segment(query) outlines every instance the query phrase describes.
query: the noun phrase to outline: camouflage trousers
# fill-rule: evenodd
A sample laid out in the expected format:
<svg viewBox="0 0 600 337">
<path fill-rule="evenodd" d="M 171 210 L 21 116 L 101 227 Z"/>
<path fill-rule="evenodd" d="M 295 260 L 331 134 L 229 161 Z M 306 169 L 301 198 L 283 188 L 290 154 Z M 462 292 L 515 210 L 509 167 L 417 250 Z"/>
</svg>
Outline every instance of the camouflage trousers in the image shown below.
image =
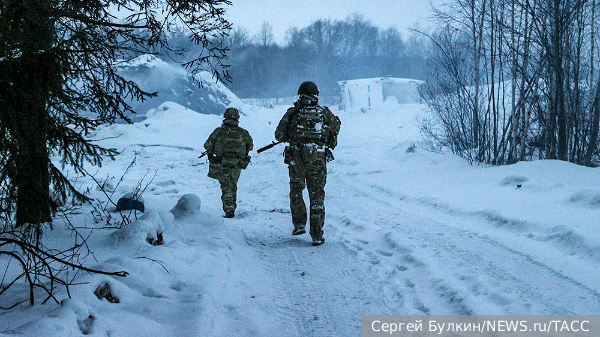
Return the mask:
<svg viewBox="0 0 600 337">
<path fill-rule="evenodd" d="M 307 222 L 307 211 L 303 196 L 303 190 L 307 186 L 310 202 L 310 234 L 313 239 L 321 239 L 323 236 L 323 230 L 325 214 L 324 202 L 325 196 L 325 188 L 327 172 L 325 154 L 324 152 L 319 152 L 312 148 L 301 147 L 293 153 L 289 166 L 290 186 L 290 205 L 292 216 L 292 222 L 296 228 L 305 227 Z"/>
<path fill-rule="evenodd" d="M 231 168 L 223 167 L 220 174 L 219 178 L 219 182 L 221 186 L 222 195 L 221 198 L 223 205 L 223 209 L 225 213 L 231 212 L 235 211 L 237 206 L 236 202 L 237 194 L 237 183 L 240 177 L 241 169 L 239 168 Z"/>
</svg>

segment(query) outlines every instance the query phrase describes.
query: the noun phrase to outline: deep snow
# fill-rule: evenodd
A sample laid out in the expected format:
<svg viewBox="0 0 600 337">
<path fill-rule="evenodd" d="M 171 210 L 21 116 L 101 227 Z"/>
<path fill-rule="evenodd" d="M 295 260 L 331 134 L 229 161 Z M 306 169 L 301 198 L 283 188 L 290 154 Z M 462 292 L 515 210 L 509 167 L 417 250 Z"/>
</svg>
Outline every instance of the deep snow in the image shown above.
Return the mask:
<svg viewBox="0 0 600 337">
<path fill-rule="evenodd" d="M 243 104 L 240 99 L 234 94 L 222 83 L 215 80 L 210 72 L 203 71 L 191 76 L 185 69 L 178 65 L 170 64 L 153 55 L 142 55 L 127 62 L 118 62 L 117 67 L 120 74 L 127 80 L 134 81 L 143 90 L 150 93 L 157 93 L 156 97 L 148 98 L 143 101 L 138 101 L 132 98 L 126 100 L 135 111 L 145 111 L 157 107 L 165 101 L 171 101 L 204 114 L 220 114 L 229 106 L 240 108 Z M 138 122 L 144 119 L 145 114 L 130 116 L 134 121 Z M 200 87 L 196 81 L 202 82 Z"/>
<path fill-rule="evenodd" d="M 71 288 L 72 300 L 29 307 L 26 303 L 0 314 L 0 336 L 78 336 L 86 329 L 94 336 L 359 336 L 361 315 L 384 314 L 404 315 L 423 314 L 600 314 L 599 263 L 600 171 L 557 161 L 535 161 L 500 167 L 471 166 L 455 155 L 427 152 L 418 146 L 420 138 L 416 117 L 427 113 L 425 105 L 388 103 L 367 111 L 334 111 L 343 122 L 334 161 L 328 165 L 325 232 L 326 244 L 312 248 L 309 235 L 291 236 L 287 169 L 281 156 L 283 144 L 260 154 L 252 151 L 252 164 L 242 173 L 238 187 L 238 210 L 234 219 L 222 219 L 219 183 L 207 177 L 208 164 L 199 157 L 209 133 L 222 122 L 220 116 L 200 114 L 167 101 L 138 124 L 103 127 L 95 136 L 104 145 L 124 151 L 114 162 L 107 161 L 95 175 L 99 179 L 114 176 L 117 182 L 135 156 L 136 163 L 115 191 L 115 199 L 133 189 L 140 180 L 150 184 L 143 195 L 147 212 L 122 230 L 96 229 L 88 242 L 97 262 L 89 255 L 85 265 L 109 271 L 125 270 L 131 274 L 125 278 L 81 274 L 77 281 L 86 283 Z M 255 149 L 272 142 L 275 127 L 287 107 L 264 108 L 244 106 L 240 124 L 254 137 Z M 201 212 L 175 220 L 170 211 L 182 195 L 192 193 L 201 198 Z M 98 300 L 93 293 L 97 286 L 108 282 L 121 303 Z M 54 231 L 46 231 L 45 241 L 59 245 L 70 241 L 58 222 Z M 80 226 L 96 227 L 87 209 L 72 220 Z M 148 233 L 164 232 L 165 245 L 151 246 L 145 240 Z M 11 293 L 0 298 L 0 306 L 7 306 L 26 297 L 26 293 Z M 91 197 L 105 199 L 89 178 L 77 180 L 81 188 L 91 187 Z M 2 271 L 8 260 L 2 257 L 0 265 Z M 68 298 L 63 290 L 57 298 Z"/>
</svg>

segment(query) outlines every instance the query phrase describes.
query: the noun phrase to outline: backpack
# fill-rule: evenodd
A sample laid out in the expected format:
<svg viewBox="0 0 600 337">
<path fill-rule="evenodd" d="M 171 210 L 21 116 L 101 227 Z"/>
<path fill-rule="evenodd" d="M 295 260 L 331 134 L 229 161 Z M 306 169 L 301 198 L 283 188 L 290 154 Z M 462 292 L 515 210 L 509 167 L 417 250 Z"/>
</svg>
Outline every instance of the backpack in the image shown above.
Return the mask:
<svg viewBox="0 0 600 337">
<path fill-rule="evenodd" d="M 297 110 L 295 118 L 293 119 L 294 123 L 290 127 L 290 134 L 292 139 L 304 144 L 313 143 L 319 145 L 324 145 L 327 143 L 327 139 L 329 135 L 329 127 L 325 122 L 325 111 L 323 107 L 317 105 L 315 106 L 304 106 L 298 109 Z"/>
<path fill-rule="evenodd" d="M 222 126 L 219 135 L 218 140 L 215 144 L 214 154 L 223 166 L 228 167 L 238 167 L 245 168 L 247 165 L 244 160 L 247 155 L 247 146 L 245 132 L 242 128 L 235 126 Z"/>
<path fill-rule="evenodd" d="M 247 150 L 247 145 L 245 139 L 245 135 L 244 130 L 236 126 L 223 126 L 220 135 L 220 141 L 216 145 L 215 154 L 224 156 L 225 157 L 245 157 Z"/>
</svg>

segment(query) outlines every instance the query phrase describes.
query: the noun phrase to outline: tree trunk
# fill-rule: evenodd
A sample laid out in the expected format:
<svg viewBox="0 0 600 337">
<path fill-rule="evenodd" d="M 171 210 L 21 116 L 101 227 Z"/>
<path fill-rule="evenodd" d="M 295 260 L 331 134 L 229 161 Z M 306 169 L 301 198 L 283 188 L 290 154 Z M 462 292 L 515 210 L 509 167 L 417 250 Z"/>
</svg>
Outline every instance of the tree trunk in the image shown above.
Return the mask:
<svg viewBox="0 0 600 337">
<path fill-rule="evenodd" d="M 52 218 L 51 202 L 49 192 L 50 179 L 49 172 L 48 134 L 50 117 L 47 110 L 51 93 L 62 81 L 56 57 L 52 52 L 54 37 L 54 26 L 52 13 L 52 2 L 47 0 L 20 0 L 18 1 L 9 1 L 7 6 L 12 14 L 12 26 L 13 34 L 23 34 L 20 44 L 22 55 L 13 62 L 14 67 L 10 71 L 12 95 L 11 105 L 7 119 L 8 132 L 15 143 L 15 148 L 11 150 L 16 170 L 12 179 L 16 190 L 16 228 L 27 224 L 36 225 L 50 222 Z"/>
<path fill-rule="evenodd" d="M 15 136 L 18 146 L 18 150 L 15 156 L 17 170 L 15 180 L 15 184 L 17 188 L 17 202 L 16 223 L 17 227 L 26 224 L 38 224 L 51 222 L 51 209 L 49 195 L 49 156 L 47 148 L 47 124 L 48 118 L 46 110 L 47 96 L 44 83 L 44 72 L 49 71 L 44 66 L 43 55 L 26 61 L 23 68 L 26 73 L 21 84 L 24 91 L 29 94 L 22 98 L 21 109 L 16 111 L 19 116 L 14 116 Z"/>
<path fill-rule="evenodd" d="M 480 23 L 477 18 L 478 13 L 481 17 L 481 21 L 483 21 L 485 10 L 485 5 L 480 13 L 477 12 L 476 7 L 477 2 L 473 0 L 470 3 L 472 31 L 472 35 L 474 52 L 474 94 L 472 112 L 472 147 L 478 151 L 476 160 L 481 162 L 482 158 L 483 148 L 480 142 L 480 130 L 481 128 L 480 123 L 479 100 L 481 85 L 481 75 L 480 66 L 482 43 L 483 22 Z"/>
<path fill-rule="evenodd" d="M 565 92 L 564 87 L 563 64 L 564 51 L 562 36 L 566 27 L 563 26 L 561 18 L 560 4 L 562 0 L 554 0 L 553 18 L 554 22 L 554 33 L 552 42 L 554 51 L 553 56 L 555 58 L 554 65 L 555 92 L 556 96 L 554 101 L 556 105 L 556 112 L 558 131 L 558 139 L 557 143 L 558 157 L 559 160 L 568 161 L 567 124 L 565 106 Z"/>
<path fill-rule="evenodd" d="M 592 121 L 591 122 L 590 138 L 584 160 L 584 165 L 591 166 L 591 162 L 593 155 L 596 150 L 596 146 L 598 138 L 598 134 L 600 125 L 600 74 L 596 84 L 596 90 L 594 102 L 591 108 Z"/>
<path fill-rule="evenodd" d="M 555 136 L 556 124 L 556 117 L 557 113 L 556 110 L 557 106 L 556 99 L 556 90 L 555 81 L 553 77 L 549 84 L 549 106 L 548 117 L 546 122 L 545 135 L 545 159 L 556 159 L 556 140 Z M 551 57 L 550 62 L 555 62 Z M 555 75 L 550 71 L 551 75 Z"/>
</svg>

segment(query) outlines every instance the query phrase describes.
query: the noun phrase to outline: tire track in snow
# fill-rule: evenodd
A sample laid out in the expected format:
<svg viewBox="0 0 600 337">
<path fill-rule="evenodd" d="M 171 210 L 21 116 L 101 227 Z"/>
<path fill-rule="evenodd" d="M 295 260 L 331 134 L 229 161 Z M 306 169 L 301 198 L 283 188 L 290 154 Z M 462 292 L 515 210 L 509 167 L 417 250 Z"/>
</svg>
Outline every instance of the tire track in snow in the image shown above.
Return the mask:
<svg viewBox="0 0 600 337">
<path fill-rule="evenodd" d="M 429 271 L 414 276 L 426 277 L 418 281 L 408 276 L 405 282 L 410 282 L 421 292 L 420 297 L 434 299 L 436 294 L 447 299 L 445 304 L 450 310 L 449 314 L 480 313 L 500 314 L 504 311 L 509 314 L 582 314 L 597 313 L 600 309 L 598 292 L 584 285 L 570 277 L 522 252 L 512 249 L 492 238 L 427 219 L 406 209 L 412 204 L 401 205 L 403 198 L 380 186 L 363 184 L 338 176 L 338 188 L 355 197 L 355 203 L 360 205 L 359 199 L 368 198 L 370 206 L 377 205 L 376 209 L 365 210 L 369 214 L 362 216 L 353 214 L 346 209 L 341 217 L 347 222 L 359 222 L 372 218 L 381 233 L 378 237 L 384 242 L 384 235 L 395 236 L 396 247 L 404 250 L 410 246 Z M 445 213 L 443 222 L 482 221 L 478 219 Z M 445 276 L 451 275 L 451 280 L 435 277 L 436 270 Z M 345 204 L 346 208 L 352 209 L 354 205 Z M 416 296 L 415 304 L 422 300 Z M 429 208 L 432 213 L 440 211 Z M 414 271 L 414 267 L 404 271 Z"/>
</svg>

